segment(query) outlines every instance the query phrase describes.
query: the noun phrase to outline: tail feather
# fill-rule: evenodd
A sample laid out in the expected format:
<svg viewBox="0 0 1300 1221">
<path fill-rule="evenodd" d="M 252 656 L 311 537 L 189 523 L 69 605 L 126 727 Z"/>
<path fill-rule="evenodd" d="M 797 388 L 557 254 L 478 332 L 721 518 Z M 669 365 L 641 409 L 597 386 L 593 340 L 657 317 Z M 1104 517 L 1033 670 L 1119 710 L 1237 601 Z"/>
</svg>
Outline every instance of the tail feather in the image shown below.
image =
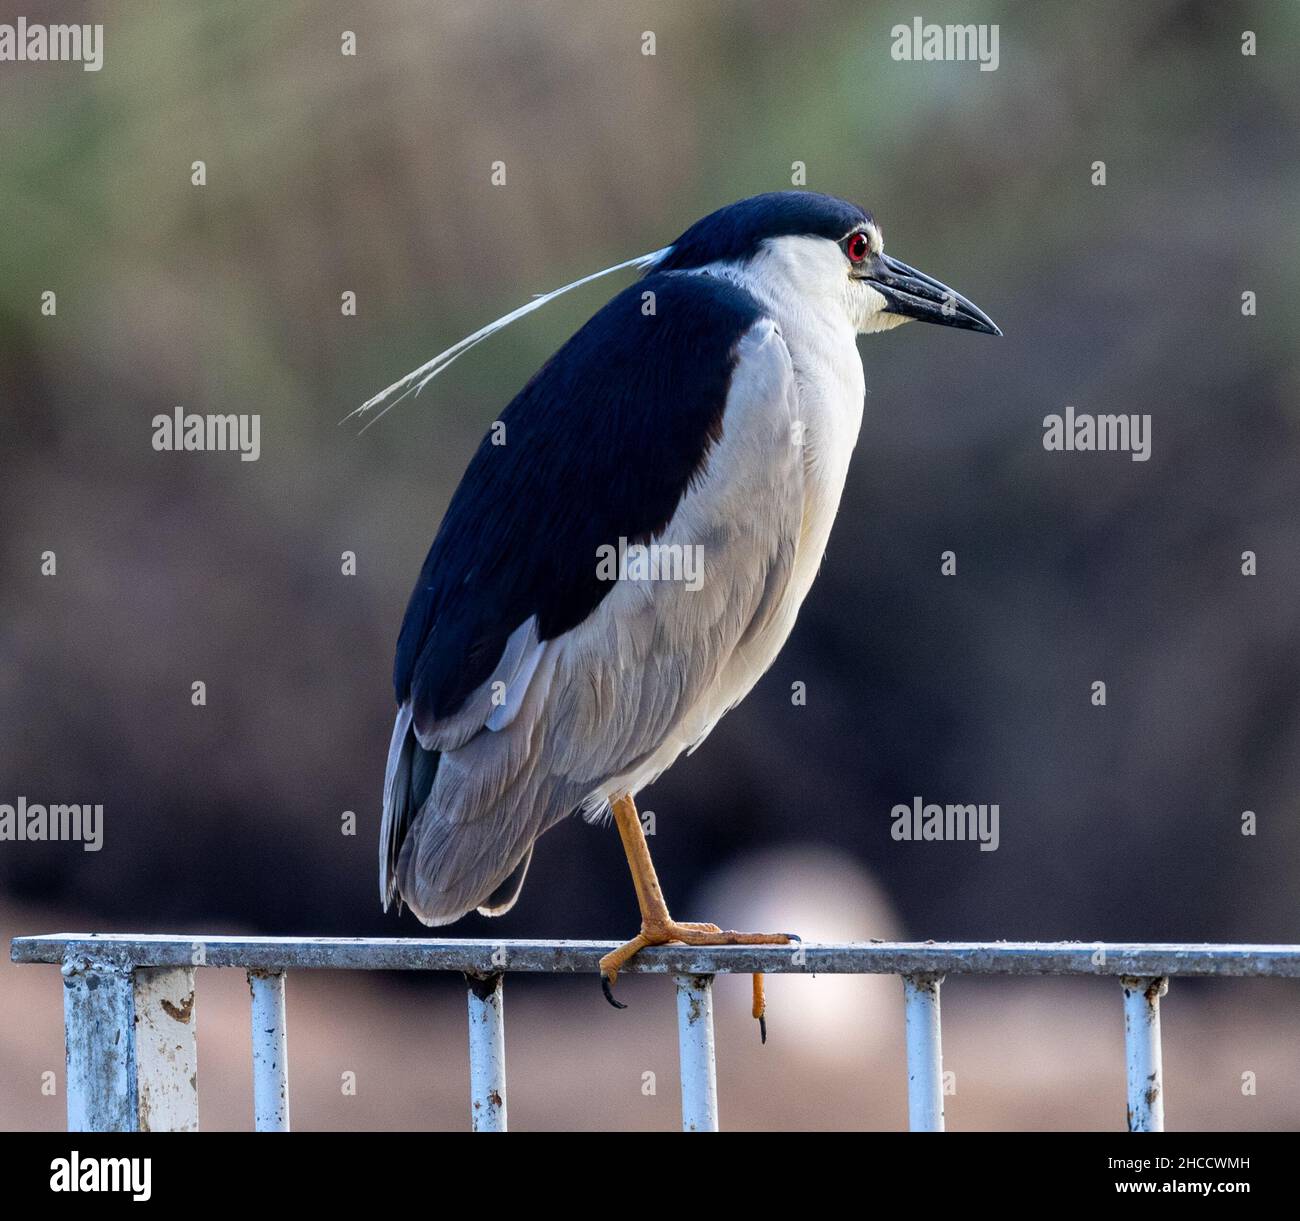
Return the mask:
<svg viewBox="0 0 1300 1221">
<path fill-rule="evenodd" d="M 413 821 L 430 793 L 438 766 L 439 752 L 427 750 L 420 746 L 412 727 L 412 712 L 408 701 L 399 709 L 391 741 L 386 770 L 379 850 L 381 900 L 385 911 L 396 902 L 399 914 L 403 905 L 398 888 L 398 863 L 402 846 Z"/>
<path fill-rule="evenodd" d="M 515 905 L 522 890 L 533 852 L 533 846 L 530 845 L 519 863 L 509 875 L 476 909 L 479 914 L 488 917 L 495 917 L 504 915 Z"/>
<path fill-rule="evenodd" d="M 494 731 L 488 727 L 455 749 L 431 750 L 422 746 L 409 700 L 399 708 L 389 750 L 384 791 L 384 807 L 379 839 L 380 895 L 385 910 L 408 908 L 424 925 L 447 925 L 476 910 L 484 916 L 503 916 L 519 899 L 537 838 L 582 802 L 582 788 L 535 767 L 535 745 L 517 721 Z"/>
</svg>

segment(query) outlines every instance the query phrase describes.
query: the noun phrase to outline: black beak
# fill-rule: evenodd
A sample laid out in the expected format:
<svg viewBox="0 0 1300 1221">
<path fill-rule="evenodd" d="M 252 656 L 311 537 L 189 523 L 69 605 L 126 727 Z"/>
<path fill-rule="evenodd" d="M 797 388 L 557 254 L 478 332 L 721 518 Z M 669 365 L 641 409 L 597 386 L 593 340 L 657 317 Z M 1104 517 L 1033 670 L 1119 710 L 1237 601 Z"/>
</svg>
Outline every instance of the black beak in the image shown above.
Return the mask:
<svg viewBox="0 0 1300 1221">
<path fill-rule="evenodd" d="M 1002 332 L 988 316 L 971 302 L 942 283 L 891 257 L 881 254 L 873 259 L 863 278 L 886 298 L 887 304 L 885 312 L 932 323 L 1001 336 Z"/>
</svg>

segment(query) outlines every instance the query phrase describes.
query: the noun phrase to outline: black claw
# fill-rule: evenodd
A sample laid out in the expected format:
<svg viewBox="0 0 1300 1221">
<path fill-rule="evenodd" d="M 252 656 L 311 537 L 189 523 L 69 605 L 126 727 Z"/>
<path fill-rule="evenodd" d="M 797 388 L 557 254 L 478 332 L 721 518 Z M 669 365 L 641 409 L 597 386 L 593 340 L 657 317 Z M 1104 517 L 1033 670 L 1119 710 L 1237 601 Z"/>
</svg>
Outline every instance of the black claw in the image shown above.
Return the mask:
<svg viewBox="0 0 1300 1221">
<path fill-rule="evenodd" d="M 617 1009 L 626 1009 L 627 1005 L 620 1002 L 613 995 L 610 981 L 608 976 L 602 973 L 600 977 L 602 990 L 605 997 L 611 1006 Z"/>
<path fill-rule="evenodd" d="M 767 1028 L 766 1019 L 765 1015 L 759 1018 L 760 1039 L 762 1044 L 765 1045 L 767 1040 Z"/>
</svg>

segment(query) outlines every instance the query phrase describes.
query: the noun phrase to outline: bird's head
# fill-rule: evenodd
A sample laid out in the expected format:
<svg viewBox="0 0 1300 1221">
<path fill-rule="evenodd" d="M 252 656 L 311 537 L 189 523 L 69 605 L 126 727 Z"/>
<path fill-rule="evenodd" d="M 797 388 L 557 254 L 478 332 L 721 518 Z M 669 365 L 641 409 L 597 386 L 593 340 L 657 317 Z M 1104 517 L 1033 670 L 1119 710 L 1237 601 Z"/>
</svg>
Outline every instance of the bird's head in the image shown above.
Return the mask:
<svg viewBox="0 0 1300 1221">
<path fill-rule="evenodd" d="M 841 199 L 813 192 L 789 191 L 757 195 L 722 208 L 696 222 L 668 247 L 624 261 L 541 295 L 472 333 L 369 399 L 345 419 L 364 416 L 377 407 L 366 428 L 411 394 L 415 394 L 465 352 L 504 327 L 551 302 L 559 296 L 613 272 L 636 267 L 644 272 L 703 272 L 730 275 L 798 310 L 802 306 L 827 306 L 842 313 L 853 331 L 866 334 L 886 330 L 912 319 L 997 335 L 1002 332 L 978 307 L 945 285 L 884 253 L 881 230 L 870 213 Z"/>
<path fill-rule="evenodd" d="M 880 332 L 912 319 L 997 335 L 1002 333 L 993 321 L 970 301 L 937 280 L 884 253 L 881 229 L 871 214 L 856 205 L 828 195 L 800 190 L 757 195 L 722 208 L 694 223 L 648 268 L 657 271 L 707 271 L 736 275 L 779 296 L 824 302 L 843 309 L 852 328 L 860 333 Z"/>
</svg>

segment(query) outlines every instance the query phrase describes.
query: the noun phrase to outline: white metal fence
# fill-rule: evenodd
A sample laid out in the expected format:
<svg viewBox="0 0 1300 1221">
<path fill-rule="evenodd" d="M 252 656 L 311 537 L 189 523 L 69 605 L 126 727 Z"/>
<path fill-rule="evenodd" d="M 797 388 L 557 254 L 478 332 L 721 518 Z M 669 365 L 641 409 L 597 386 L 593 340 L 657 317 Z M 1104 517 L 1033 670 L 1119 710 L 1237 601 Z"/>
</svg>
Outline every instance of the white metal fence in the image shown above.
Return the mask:
<svg viewBox="0 0 1300 1221">
<path fill-rule="evenodd" d="M 472 1129 L 503 1132 L 507 1119 L 503 986 L 506 973 L 596 973 L 598 961 L 615 943 L 580 941 L 324 938 L 61 934 L 13 939 L 14 962 L 60 964 L 64 988 L 68 1130 L 196 1130 L 198 1122 L 194 971 L 204 967 L 242 967 L 250 980 L 255 1127 L 259 1131 L 288 1131 L 289 1113 L 285 976 L 290 971 L 317 969 L 437 970 L 463 973 L 467 980 Z M 625 971 L 674 975 L 677 993 L 683 1129 L 714 1132 L 719 1126 L 712 1009 L 712 978 L 717 973 L 894 974 L 903 980 L 910 1128 L 921 1132 L 945 1127 L 939 990 L 946 975 L 1059 975 L 1108 977 L 1118 982 L 1123 995 L 1129 1130 L 1161 1131 L 1164 1120 L 1159 1004 L 1171 977 L 1300 977 L 1300 945 L 994 943 L 861 943 L 739 947 L 662 946 L 642 950 Z"/>
</svg>

